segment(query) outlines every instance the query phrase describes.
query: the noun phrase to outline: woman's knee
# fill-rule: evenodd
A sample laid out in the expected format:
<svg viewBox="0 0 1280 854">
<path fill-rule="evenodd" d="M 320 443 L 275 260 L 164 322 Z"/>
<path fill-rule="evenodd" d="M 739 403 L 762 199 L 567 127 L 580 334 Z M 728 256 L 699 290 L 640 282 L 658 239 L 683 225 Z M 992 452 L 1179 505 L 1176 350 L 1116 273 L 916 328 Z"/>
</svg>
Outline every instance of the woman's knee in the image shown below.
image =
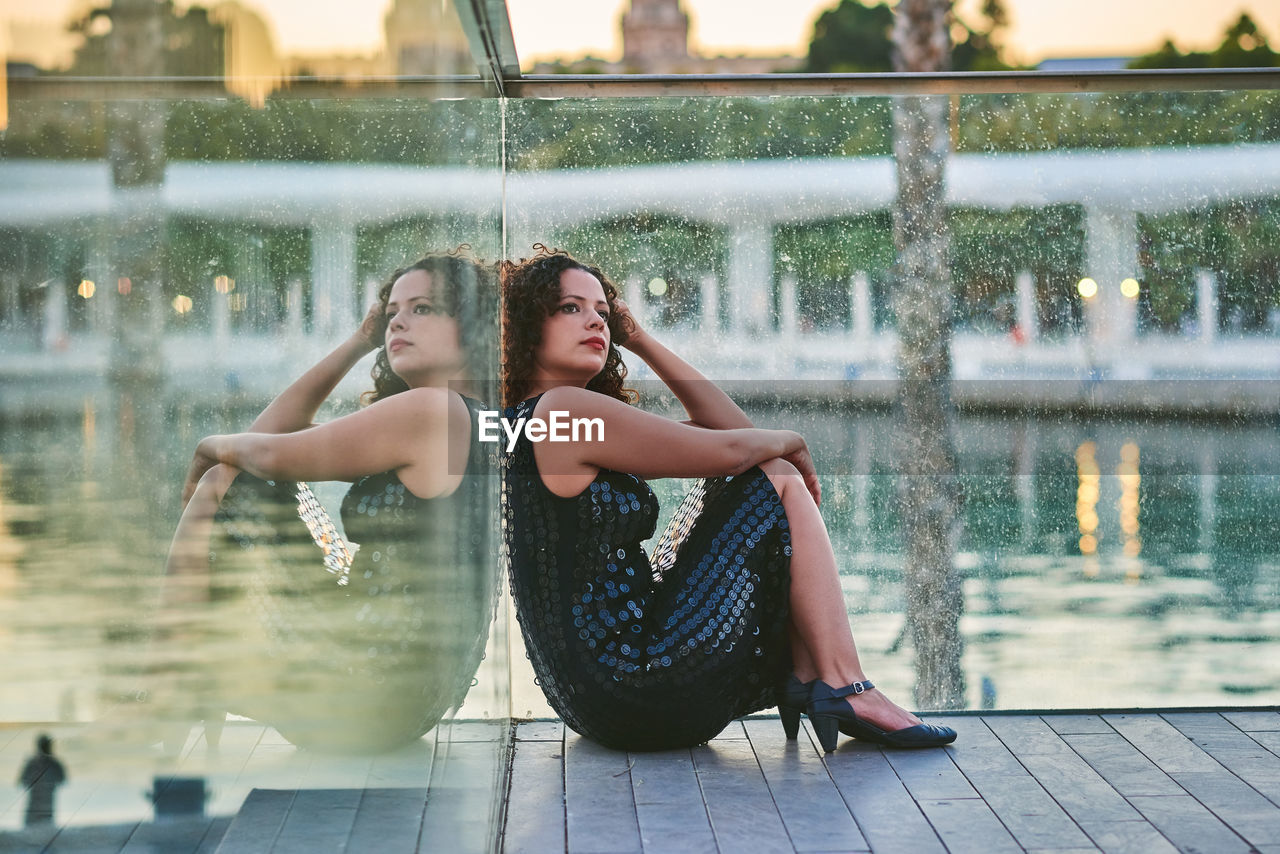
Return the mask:
<svg viewBox="0 0 1280 854">
<path fill-rule="evenodd" d="M 799 489 L 804 489 L 803 480 L 797 468 L 789 462 L 779 457 L 760 463 L 760 467 L 769 478 L 779 495 L 785 497 L 788 490 L 797 484 Z"/>
<path fill-rule="evenodd" d="M 204 473 L 199 480 L 192 500 L 208 501 L 215 505 L 219 503 L 232 482 L 239 473 L 239 469 L 223 464 L 216 464 Z"/>
</svg>

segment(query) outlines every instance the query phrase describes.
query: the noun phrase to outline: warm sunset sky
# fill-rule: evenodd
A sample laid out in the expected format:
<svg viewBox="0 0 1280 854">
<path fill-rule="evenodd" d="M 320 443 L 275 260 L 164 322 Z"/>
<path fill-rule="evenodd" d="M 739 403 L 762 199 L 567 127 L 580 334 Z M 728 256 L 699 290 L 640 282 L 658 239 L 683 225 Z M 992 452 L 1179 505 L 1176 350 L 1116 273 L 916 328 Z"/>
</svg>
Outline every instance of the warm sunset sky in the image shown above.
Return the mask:
<svg viewBox="0 0 1280 854">
<path fill-rule="evenodd" d="M 1242 10 L 1250 11 L 1274 46 L 1280 45 L 1280 0 L 1029 0 L 1005 0 L 1012 20 L 1007 39 L 1014 59 L 1032 63 L 1050 56 L 1131 55 L 1155 48 L 1168 35 L 1184 48 L 1211 46 Z M 816 16 L 836 0 L 682 0 L 693 21 L 693 41 L 706 53 L 804 53 Z M 621 51 L 618 21 L 627 0 L 507 0 L 519 54 L 524 62 L 555 56 L 595 55 L 614 59 Z M 245 5 L 258 10 L 272 23 L 279 50 L 284 53 L 375 52 L 382 40 L 381 19 L 391 0 L 240 0 Z M 9 56 L 21 59 L 31 46 L 11 42 L 67 19 L 76 9 L 96 4 L 91 0 L 0 0 L 0 19 L 16 26 L 0 28 Z M 961 17 L 978 6 L 980 0 L 958 0 Z M 45 27 L 31 28 L 31 22 L 47 22 Z M 178 6 L 192 5 L 188 0 L 178 0 Z M 417 0 L 434 3 L 453 0 Z"/>
</svg>

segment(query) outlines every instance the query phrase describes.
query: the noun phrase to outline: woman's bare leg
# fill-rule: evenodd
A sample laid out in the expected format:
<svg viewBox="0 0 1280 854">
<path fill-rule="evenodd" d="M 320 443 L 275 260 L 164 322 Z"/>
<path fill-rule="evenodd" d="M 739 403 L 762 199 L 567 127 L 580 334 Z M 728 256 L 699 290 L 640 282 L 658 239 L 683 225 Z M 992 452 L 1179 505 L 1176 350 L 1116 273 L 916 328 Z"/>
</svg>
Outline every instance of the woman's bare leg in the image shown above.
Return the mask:
<svg viewBox="0 0 1280 854">
<path fill-rule="evenodd" d="M 836 688 L 866 680 L 850 627 L 832 547 L 821 515 L 797 470 L 786 461 L 775 459 L 761 465 L 781 498 L 787 516 L 792 546 L 790 591 L 793 664 L 797 678 L 806 681 L 817 678 Z M 920 723 L 919 719 L 890 701 L 882 691 L 877 690 L 847 697 L 857 714 L 889 732 Z"/>
</svg>

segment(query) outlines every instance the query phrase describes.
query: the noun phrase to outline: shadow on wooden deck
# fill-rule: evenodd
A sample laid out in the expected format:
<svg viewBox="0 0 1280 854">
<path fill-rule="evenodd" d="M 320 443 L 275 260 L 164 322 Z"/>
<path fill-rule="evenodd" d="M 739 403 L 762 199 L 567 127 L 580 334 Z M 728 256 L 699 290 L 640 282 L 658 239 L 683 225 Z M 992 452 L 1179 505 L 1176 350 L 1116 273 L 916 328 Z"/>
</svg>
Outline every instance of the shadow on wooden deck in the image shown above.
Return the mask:
<svg viewBox="0 0 1280 854">
<path fill-rule="evenodd" d="M 919 854 L 930 852 L 1122 852 L 1136 854 L 1175 852 L 1280 854 L 1280 712 L 1260 711 L 1117 714 L 940 715 L 960 733 L 956 743 L 947 748 L 913 751 L 885 750 L 842 737 L 839 750 L 824 757 L 806 720 L 799 741 L 787 743 L 776 717 L 738 721 L 709 744 L 691 750 L 631 754 L 604 749 L 549 721 L 517 724 L 503 850 L 508 854 L 527 852 L 663 852 L 861 852 Z"/>
</svg>

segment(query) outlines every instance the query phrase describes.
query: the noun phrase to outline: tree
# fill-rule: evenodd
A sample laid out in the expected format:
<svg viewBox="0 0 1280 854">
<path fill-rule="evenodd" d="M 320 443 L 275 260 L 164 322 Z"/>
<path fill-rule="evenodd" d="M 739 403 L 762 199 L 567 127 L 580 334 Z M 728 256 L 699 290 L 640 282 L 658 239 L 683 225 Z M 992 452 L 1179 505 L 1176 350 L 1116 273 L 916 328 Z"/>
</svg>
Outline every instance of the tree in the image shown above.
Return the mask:
<svg viewBox="0 0 1280 854">
<path fill-rule="evenodd" d="M 1242 13 L 1239 18 L 1224 31 L 1223 39 L 1219 46 L 1210 52 L 1183 52 L 1168 38 L 1159 48 L 1132 61 L 1129 67 L 1142 69 L 1163 68 L 1219 68 L 1242 67 L 1271 67 L 1280 66 L 1280 54 L 1272 50 L 1266 37 L 1248 13 Z"/>
<path fill-rule="evenodd" d="M 816 21 L 810 45 L 806 70 L 812 72 L 886 72 L 892 68 L 892 43 L 893 13 L 886 4 L 867 6 L 857 0 L 841 0 L 837 6 L 822 13 Z"/>
<path fill-rule="evenodd" d="M 893 69 L 893 45 L 894 14 L 887 4 L 866 5 L 858 0 L 840 0 L 838 5 L 822 13 L 815 23 L 806 70 L 812 72 L 886 72 Z M 1001 55 L 1000 37 L 1009 23 L 1003 0 L 984 0 L 981 12 L 984 24 L 976 28 L 950 15 L 947 25 L 954 31 L 955 43 L 951 50 L 950 68 L 962 71 L 996 70 L 1008 68 Z"/>
<path fill-rule="evenodd" d="M 945 174 L 949 145 L 949 100 L 944 96 L 907 96 L 894 101 L 894 150 L 899 190 L 894 211 L 894 234 L 898 276 L 894 300 L 900 344 L 897 407 L 903 424 L 899 444 L 900 504 L 907 549 L 905 568 L 908 625 L 916 655 L 916 703 L 923 708 L 954 708 L 963 705 L 964 686 L 959 619 L 963 604 L 960 580 L 953 563 L 961 518 L 950 401 L 952 292 L 948 261 L 949 237 L 945 197 Z M 894 70 L 905 72 L 938 72 L 948 68 L 951 24 L 951 0 L 899 0 L 894 30 Z"/>
</svg>

